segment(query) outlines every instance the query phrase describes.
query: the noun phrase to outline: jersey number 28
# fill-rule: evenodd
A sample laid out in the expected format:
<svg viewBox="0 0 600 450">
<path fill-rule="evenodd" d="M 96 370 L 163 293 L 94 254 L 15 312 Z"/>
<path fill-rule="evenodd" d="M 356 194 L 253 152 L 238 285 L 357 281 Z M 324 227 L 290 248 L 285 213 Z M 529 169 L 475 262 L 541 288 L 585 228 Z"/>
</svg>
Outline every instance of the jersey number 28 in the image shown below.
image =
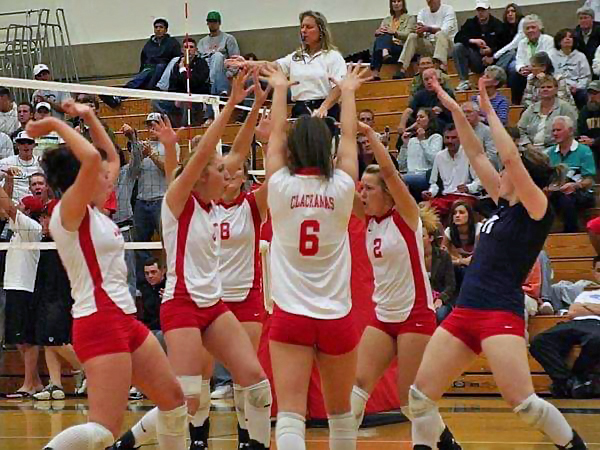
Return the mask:
<svg viewBox="0 0 600 450">
<path fill-rule="evenodd" d="M 299 248 L 301 255 L 306 256 L 313 256 L 317 254 L 319 250 L 319 241 L 318 234 L 320 230 L 320 223 L 316 220 L 305 220 L 300 225 Z"/>
</svg>

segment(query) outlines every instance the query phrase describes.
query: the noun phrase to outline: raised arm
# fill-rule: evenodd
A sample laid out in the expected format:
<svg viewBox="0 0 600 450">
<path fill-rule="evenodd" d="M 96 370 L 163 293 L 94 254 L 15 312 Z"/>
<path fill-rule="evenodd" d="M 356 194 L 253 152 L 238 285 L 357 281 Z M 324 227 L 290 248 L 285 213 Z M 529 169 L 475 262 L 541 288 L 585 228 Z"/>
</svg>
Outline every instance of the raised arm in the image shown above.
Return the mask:
<svg viewBox="0 0 600 450">
<path fill-rule="evenodd" d="M 499 197 L 500 185 L 500 176 L 485 154 L 483 146 L 458 103 L 440 86 L 439 82 L 435 81 L 435 90 L 438 98 L 445 108 L 451 112 L 455 124 L 460 138 L 461 144 L 472 166 L 491 198 L 497 203 Z M 486 93 L 486 98 L 489 104 L 489 99 Z"/>
<path fill-rule="evenodd" d="M 17 209 L 16 206 L 12 200 L 10 193 L 6 192 L 4 188 L 0 187 L 0 210 L 2 210 L 7 214 L 10 219 L 14 221 L 16 218 Z M 9 179 L 13 180 L 13 176 L 7 176 L 7 184 Z"/>
<path fill-rule="evenodd" d="M 489 126 L 501 160 L 520 200 L 532 219 L 539 220 L 543 218 L 546 213 L 548 206 L 548 199 L 544 192 L 535 184 L 525 167 L 523 163 L 519 152 L 513 140 L 506 131 L 502 123 L 493 109 L 485 88 L 487 83 L 491 81 L 485 75 L 479 79 L 479 85 L 482 110 L 487 114 Z M 479 176 L 483 180 L 476 167 L 474 167 Z"/>
<path fill-rule="evenodd" d="M 92 200 L 98 184 L 99 174 L 102 169 L 102 158 L 97 149 L 81 135 L 66 123 L 56 118 L 48 117 L 38 121 L 30 121 L 26 127 L 27 134 L 34 138 L 47 135 L 54 131 L 63 139 L 73 154 L 79 161 L 81 165 L 74 183 L 63 194 L 61 204 L 61 220 L 64 228 L 69 231 L 77 231 L 87 211 L 87 206 Z"/>
<path fill-rule="evenodd" d="M 373 129 L 360 121 L 358 124 L 359 131 L 368 138 L 375 157 L 380 168 L 380 174 L 384 181 L 394 201 L 396 209 L 404 220 L 413 231 L 417 230 L 420 214 L 418 205 L 405 184 L 402 180 L 392 161 L 391 157 L 381 142 Z"/>
<path fill-rule="evenodd" d="M 173 178 L 176 169 L 179 163 L 177 155 L 177 145 L 179 138 L 177 132 L 172 128 L 170 120 L 167 116 L 159 118 L 157 125 L 149 132 L 154 136 L 162 143 L 165 149 L 165 156 L 163 164 L 167 184 L 170 184 Z"/>
<path fill-rule="evenodd" d="M 260 142 L 265 142 L 262 146 L 263 158 L 265 158 L 268 153 L 268 143 L 272 130 L 272 126 L 273 122 L 271 116 L 271 112 L 263 110 L 259 123 L 255 130 L 256 139 Z M 254 191 L 257 206 L 262 220 L 266 219 L 268 211 L 268 204 L 267 200 L 268 192 L 268 183 L 264 182 L 258 189 Z"/>
</svg>

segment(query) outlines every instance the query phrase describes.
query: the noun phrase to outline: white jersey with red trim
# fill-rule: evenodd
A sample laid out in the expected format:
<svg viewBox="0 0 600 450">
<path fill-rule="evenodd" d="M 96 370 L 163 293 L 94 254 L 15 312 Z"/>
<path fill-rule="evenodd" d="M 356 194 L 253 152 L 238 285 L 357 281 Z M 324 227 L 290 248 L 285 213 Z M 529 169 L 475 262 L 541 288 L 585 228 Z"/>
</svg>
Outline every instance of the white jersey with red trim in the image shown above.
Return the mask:
<svg viewBox="0 0 600 450">
<path fill-rule="evenodd" d="M 430 284 L 424 260 L 424 250 L 422 234 L 423 226 L 420 218 L 416 232 L 411 229 L 396 210 L 392 209 L 382 217 L 369 217 L 367 224 L 366 245 L 369 258 L 373 268 L 375 285 L 373 296 L 377 318 L 383 322 L 404 322 L 415 308 L 433 310 L 433 298 Z"/>
<path fill-rule="evenodd" d="M 201 308 L 213 306 L 221 299 L 222 293 L 221 279 L 219 273 L 219 255 L 220 237 L 218 231 L 218 221 L 215 209 L 212 204 L 205 204 L 192 193 L 188 199 L 184 208 L 178 219 L 174 217 L 164 198 L 161 213 L 163 235 L 167 264 L 167 276 L 163 299 L 163 303 L 175 298 L 192 300 Z"/>
<path fill-rule="evenodd" d="M 243 192 L 231 203 L 220 202 L 215 206 L 220 228 L 220 249 L 219 262 L 223 293 L 223 302 L 243 302 L 251 291 L 261 289 L 261 273 L 259 247 L 261 220 L 254 193 L 247 193 Z"/>
<path fill-rule="evenodd" d="M 117 307 L 127 314 L 132 314 L 137 311 L 127 283 L 127 268 L 124 256 L 124 240 L 118 226 L 108 217 L 95 207 L 89 206 L 77 232 L 68 231 L 63 227 L 60 214 L 62 202 L 59 201 L 53 211 L 50 223 L 50 232 L 57 246 L 57 250 L 69 277 L 74 304 L 72 310 L 73 319 L 88 316 L 98 311 Z"/>
<path fill-rule="evenodd" d="M 271 176 L 269 182 L 268 203 L 272 217 L 273 237 L 271 247 L 271 286 L 273 300 L 281 309 L 289 313 L 320 319 L 337 319 L 347 315 L 351 308 L 350 282 L 351 260 L 349 240 L 347 228 L 352 210 L 355 185 L 351 177 L 342 170 L 335 170 L 332 179 L 325 179 L 312 169 L 300 170 L 293 176 L 287 167 L 281 169 Z"/>
</svg>

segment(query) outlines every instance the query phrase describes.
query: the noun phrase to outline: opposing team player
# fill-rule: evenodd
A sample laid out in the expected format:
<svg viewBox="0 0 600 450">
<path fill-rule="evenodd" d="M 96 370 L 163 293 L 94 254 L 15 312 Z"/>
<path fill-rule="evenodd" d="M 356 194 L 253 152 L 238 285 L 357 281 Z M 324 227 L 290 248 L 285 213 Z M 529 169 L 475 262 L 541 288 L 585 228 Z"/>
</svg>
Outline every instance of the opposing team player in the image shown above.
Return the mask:
<svg viewBox="0 0 600 450">
<path fill-rule="evenodd" d="M 389 154 L 372 128 L 359 121 L 358 130 L 368 138 L 378 164 L 368 166 L 363 174 L 360 202 L 355 203 L 354 213 L 361 217 L 366 216 L 367 223 L 366 244 L 368 255 L 373 268 L 375 287 L 373 298 L 375 305 L 375 315 L 362 336 L 358 351 L 358 363 L 356 383 L 352 393 L 352 409 L 359 426 L 362 422 L 367 401 L 377 382 L 395 357 L 398 362 L 397 386 L 402 410 L 409 418 L 408 405 L 408 391 L 414 380 L 426 346 L 436 327 L 432 293 L 424 260 L 423 227 L 418 206 L 396 169 Z M 448 429 L 441 435 L 438 449 L 459 449 Z"/>
<path fill-rule="evenodd" d="M 89 406 L 88 423 L 72 427 L 60 433 L 46 446 L 46 450 L 75 450 L 104 449 L 113 443 L 120 430 L 128 399 L 129 388 L 133 383 L 158 405 L 157 424 L 159 448 L 185 450 L 186 409 L 181 388 L 157 340 L 135 317 L 135 303 L 128 290 L 123 239 L 116 224 L 100 211 L 112 189 L 119 171 L 119 159 L 113 144 L 92 110 L 88 106 L 68 100 L 62 106 L 66 113 L 73 117 L 81 117 L 89 126 L 94 145 L 89 143 L 66 123 L 54 118 L 48 118 L 27 124 L 27 133 L 36 138 L 56 131 L 67 144 L 45 154 L 42 163 L 51 187 L 61 192 L 63 196 L 51 214 L 50 230 L 70 280 L 74 302 L 73 309 L 73 343 L 76 354 L 83 364 L 87 377 Z"/>
<path fill-rule="evenodd" d="M 289 81 L 280 70 L 267 67 L 263 69 L 274 89 L 272 116 L 274 121 L 266 161 L 266 174 L 268 186 L 268 204 L 272 218 L 273 236 L 271 247 L 272 297 L 276 305 L 271 322 L 270 347 L 273 373 L 279 409 L 276 431 L 277 447 L 288 450 L 305 449 L 305 414 L 310 375 L 315 359 L 320 370 L 325 404 L 329 420 L 331 450 L 356 449 L 356 427 L 350 404 L 350 397 L 356 369 L 356 348 L 358 337 L 351 313 L 350 282 L 350 251 L 347 229 L 351 213 L 358 168 L 356 140 L 356 116 L 355 93 L 365 79 L 359 68 L 355 67 L 344 80 L 336 82 L 341 90 L 342 112 L 341 122 L 342 134 L 335 164 L 332 155 L 331 134 L 326 124 L 319 118 L 301 117 L 287 133 L 286 98 Z"/>
<path fill-rule="evenodd" d="M 410 389 L 409 404 L 412 421 L 413 449 L 432 450 L 445 427 L 436 404 L 453 380 L 469 366 L 480 352 L 484 353 L 490 365 L 496 383 L 503 397 L 526 423 L 544 432 L 559 449 L 587 449 L 587 447 L 556 407 L 536 395 L 532 384 L 525 340 L 524 297 L 521 286 L 539 254 L 551 227 L 553 216 L 548 200 L 542 189 L 549 185 L 555 174 L 546 155 L 531 150 L 520 154 L 492 107 L 486 89 L 487 77 L 481 77 L 479 84 L 481 109 L 487 116 L 495 143 L 505 168 L 499 175 L 486 156 L 479 141 L 458 104 L 436 83 L 435 88 L 439 99 L 452 114 L 464 148 L 470 162 L 491 197 L 500 208 L 483 226 L 473 260 L 465 277 L 457 302 L 457 306 L 436 331 L 427 347 L 414 384 Z"/>
</svg>

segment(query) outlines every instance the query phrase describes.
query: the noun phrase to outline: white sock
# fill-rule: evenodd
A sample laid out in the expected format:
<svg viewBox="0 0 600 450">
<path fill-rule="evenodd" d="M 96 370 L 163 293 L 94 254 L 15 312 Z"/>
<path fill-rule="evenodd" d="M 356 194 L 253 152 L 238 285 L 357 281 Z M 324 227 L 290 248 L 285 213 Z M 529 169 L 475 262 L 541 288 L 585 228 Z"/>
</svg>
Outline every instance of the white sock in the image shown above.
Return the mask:
<svg viewBox="0 0 600 450">
<path fill-rule="evenodd" d="M 359 428 L 363 421 L 364 416 L 367 403 L 369 399 L 369 394 L 365 391 L 357 386 L 354 386 L 352 390 L 351 397 L 351 409 L 356 421 L 357 429 Z"/>
<path fill-rule="evenodd" d="M 271 433 L 271 425 L 270 421 L 272 398 L 270 382 L 266 379 L 254 385 L 245 388 L 245 415 L 247 422 L 248 431 L 251 439 L 254 440 L 268 448 L 270 447 Z M 279 447 L 284 449 L 288 447 Z"/>
<path fill-rule="evenodd" d="M 247 429 L 247 426 L 245 414 L 245 390 L 239 384 L 233 384 L 234 394 L 234 403 L 239 426 L 243 429 Z"/>
<path fill-rule="evenodd" d="M 544 433 L 556 444 L 562 446 L 566 446 L 573 438 L 573 430 L 564 417 L 556 407 L 547 401 L 540 398 L 535 394 L 534 393 L 513 410 L 526 423 L 538 429 Z"/>
<path fill-rule="evenodd" d="M 88 423 L 71 427 L 61 432 L 49 442 L 45 448 L 55 450 L 79 450 L 102 449 L 109 447 L 113 444 L 115 439 L 110 431 L 101 425 L 93 422 Z"/>
<path fill-rule="evenodd" d="M 305 419 L 300 415 L 293 413 L 280 412 L 277 417 L 276 432 L 276 443 L 278 449 L 293 450 L 306 450 L 305 439 Z"/>
<path fill-rule="evenodd" d="M 164 450 L 187 450 L 186 436 L 187 420 L 187 407 L 185 404 L 170 411 L 159 411 L 157 415 L 156 432 L 159 449 Z"/>
<path fill-rule="evenodd" d="M 131 429 L 133 435 L 135 439 L 136 446 L 140 446 L 146 444 L 152 440 L 156 438 L 156 429 L 159 409 L 155 407 L 144 415 Z"/>
<path fill-rule="evenodd" d="M 437 404 L 430 399 L 413 385 L 410 389 L 409 394 L 409 411 L 412 427 L 412 437 L 413 445 L 424 445 L 434 449 L 438 443 L 439 439 L 445 428 L 445 426 L 438 409 Z"/>
<path fill-rule="evenodd" d="M 330 432 L 329 441 L 330 450 L 356 450 L 357 430 L 356 421 L 354 415 L 350 412 L 345 414 L 329 416 L 328 420 Z"/>
<path fill-rule="evenodd" d="M 199 407 L 195 415 L 189 419 L 194 427 L 199 427 L 203 425 L 208 418 L 210 413 L 211 400 L 210 397 L 210 380 L 203 380 L 202 385 L 201 392 L 199 398 Z"/>
</svg>

